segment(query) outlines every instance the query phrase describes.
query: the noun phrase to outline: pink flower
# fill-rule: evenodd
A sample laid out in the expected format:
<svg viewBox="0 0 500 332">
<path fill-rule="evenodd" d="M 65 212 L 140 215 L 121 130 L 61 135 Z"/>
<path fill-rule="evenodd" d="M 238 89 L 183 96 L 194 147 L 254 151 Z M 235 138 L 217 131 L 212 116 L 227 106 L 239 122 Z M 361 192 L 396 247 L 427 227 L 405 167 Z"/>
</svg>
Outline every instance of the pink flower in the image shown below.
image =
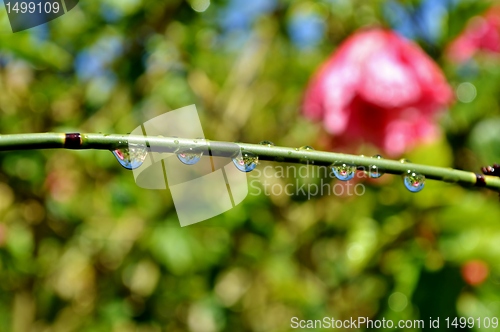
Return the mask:
<svg viewBox="0 0 500 332">
<path fill-rule="evenodd" d="M 469 59 L 479 51 L 485 51 L 492 54 L 496 54 L 500 53 L 500 8 L 491 8 L 482 16 L 476 16 L 471 19 L 462 33 L 454 40 L 450 44 L 447 49 L 447 54 L 450 59 L 456 62 L 463 62 Z"/>
<path fill-rule="evenodd" d="M 383 150 L 386 155 L 393 156 L 398 155 L 420 143 L 434 140 L 438 135 L 439 131 L 434 119 L 437 112 L 452 102 L 452 92 L 439 67 L 415 44 L 388 30 L 374 29 L 357 32 L 345 41 L 321 67 L 312 79 L 306 91 L 303 106 L 303 114 L 310 119 L 322 121 L 326 130 L 333 138 L 333 148 L 351 148 L 363 143 L 368 142 Z"/>
</svg>

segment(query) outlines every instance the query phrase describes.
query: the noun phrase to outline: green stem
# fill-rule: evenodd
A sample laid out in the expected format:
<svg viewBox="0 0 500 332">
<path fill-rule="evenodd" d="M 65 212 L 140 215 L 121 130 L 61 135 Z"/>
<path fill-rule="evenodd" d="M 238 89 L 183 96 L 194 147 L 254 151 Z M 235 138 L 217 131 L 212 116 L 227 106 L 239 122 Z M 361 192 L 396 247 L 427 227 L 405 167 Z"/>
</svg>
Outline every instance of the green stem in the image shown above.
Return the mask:
<svg viewBox="0 0 500 332">
<path fill-rule="evenodd" d="M 126 135 L 106 134 L 88 134 L 42 133 L 32 134 L 0 135 L 0 151 L 36 149 L 51 149 L 55 148 L 112 150 L 128 147 L 128 143 L 150 146 L 154 151 L 169 152 L 174 152 L 186 147 L 197 148 L 208 148 L 213 156 L 233 157 L 239 149 L 234 149 L 238 147 L 245 152 L 250 152 L 258 156 L 260 160 L 295 163 L 312 164 L 320 166 L 329 166 L 336 162 L 341 162 L 355 165 L 359 168 L 364 169 L 374 166 L 386 173 L 393 174 L 404 174 L 409 170 L 421 174 L 430 179 L 459 184 L 463 186 L 475 186 L 484 187 L 500 192 L 500 177 L 476 174 L 476 173 L 448 168 L 438 167 L 405 162 L 354 155 L 311 150 L 302 150 L 293 148 L 243 143 L 232 143 L 215 141 L 168 137 L 150 137 Z"/>
</svg>

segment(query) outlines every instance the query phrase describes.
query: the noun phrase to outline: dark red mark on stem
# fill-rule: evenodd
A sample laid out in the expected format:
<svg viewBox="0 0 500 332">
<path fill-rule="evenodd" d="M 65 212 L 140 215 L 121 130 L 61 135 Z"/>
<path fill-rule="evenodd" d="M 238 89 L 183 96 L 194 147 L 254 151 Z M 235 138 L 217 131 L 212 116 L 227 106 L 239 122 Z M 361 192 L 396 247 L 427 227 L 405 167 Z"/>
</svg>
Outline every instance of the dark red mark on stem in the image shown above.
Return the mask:
<svg viewBox="0 0 500 332">
<path fill-rule="evenodd" d="M 494 166 L 490 166 L 482 167 L 481 169 L 483 173 L 483 174 L 488 175 L 496 176 L 500 176 L 500 165 L 496 164 L 492 165 Z"/>
<path fill-rule="evenodd" d="M 485 187 L 486 185 L 485 177 L 484 176 L 480 174 L 476 174 L 476 183 L 475 185 L 479 187 Z"/>
<path fill-rule="evenodd" d="M 80 133 L 66 133 L 65 141 L 64 144 L 64 148 L 73 149 L 80 149 L 82 144 L 82 140 L 81 135 Z"/>
</svg>

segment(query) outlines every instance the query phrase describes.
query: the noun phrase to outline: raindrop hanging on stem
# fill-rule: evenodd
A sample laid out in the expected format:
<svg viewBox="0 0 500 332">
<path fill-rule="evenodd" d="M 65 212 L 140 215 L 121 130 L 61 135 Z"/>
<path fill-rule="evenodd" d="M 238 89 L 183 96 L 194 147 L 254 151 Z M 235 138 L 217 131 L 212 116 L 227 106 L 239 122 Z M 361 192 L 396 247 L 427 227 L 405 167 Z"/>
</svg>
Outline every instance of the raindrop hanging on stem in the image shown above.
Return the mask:
<svg viewBox="0 0 500 332">
<path fill-rule="evenodd" d="M 233 162 L 237 169 L 243 172 L 250 172 L 255 169 L 258 163 L 258 156 L 250 152 L 242 152 L 242 155 L 232 159 Z"/>
<path fill-rule="evenodd" d="M 353 179 L 356 173 L 356 166 L 354 165 L 349 164 L 341 162 L 337 162 L 332 165 L 332 170 L 334 174 L 337 178 L 338 179 L 342 181 L 347 181 Z"/>
<path fill-rule="evenodd" d="M 308 163 L 314 164 L 314 160 L 311 160 L 310 162 L 310 157 L 309 157 L 306 152 L 300 159 L 300 162 L 306 164 L 310 164 Z M 306 145 L 299 148 L 299 151 L 315 151 L 313 150 L 315 149 L 310 146 Z"/>
<path fill-rule="evenodd" d="M 368 176 L 375 179 L 379 178 L 384 174 L 377 165 L 370 165 L 368 171 Z M 375 156 L 371 157 L 379 160 L 383 159 L 381 155 L 373 155 Z"/>
<path fill-rule="evenodd" d="M 423 175 L 410 170 L 409 169 L 403 177 L 404 184 L 405 186 L 409 191 L 414 193 L 419 192 L 424 188 L 425 182 L 425 176 Z"/>
<path fill-rule="evenodd" d="M 190 149 L 180 152 L 178 152 L 177 155 L 178 159 L 184 164 L 189 165 L 193 165 L 197 163 L 201 158 L 203 154 L 203 151 L 197 152 L 192 148 L 188 148 Z"/>
<path fill-rule="evenodd" d="M 147 150 L 144 145 L 136 144 L 129 144 L 128 147 L 122 148 L 117 149 L 113 151 L 111 151 L 118 161 L 120 165 L 129 170 L 136 169 L 142 165 L 147 155 Z"/>
</svg>

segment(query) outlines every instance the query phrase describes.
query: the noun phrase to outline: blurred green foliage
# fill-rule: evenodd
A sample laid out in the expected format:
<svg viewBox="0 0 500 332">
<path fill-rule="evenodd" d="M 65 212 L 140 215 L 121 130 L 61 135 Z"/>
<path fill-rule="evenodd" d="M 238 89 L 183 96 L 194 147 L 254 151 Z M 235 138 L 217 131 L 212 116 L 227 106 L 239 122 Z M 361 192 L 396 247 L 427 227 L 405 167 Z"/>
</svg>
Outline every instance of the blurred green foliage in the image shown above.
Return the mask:
<svg viewBox="0 0 500 332">
<path fill-rule="evenodd" d="M 22 151 L 0 153 L 0 331 L 289 331 L 292 316 L 307 319 L 362 317 L 396 319 L 425 319 L 450 316 L 500 317 L 500 213 L 498 197 L 492 193 L 429 181 L 421 194 L 409 194 L 398 177 L 388 176 L 367 183 L 364 196 L 318 196 L 308 200 L 300 196 L 251 194 L 238 207 L 207 221 L 183 229 L 179 226 L 169 191 L 147 191 L 136 186 L 131 173 L 121 168 L 110 153 L 99 151 Z M 387 25 L 382 14 L 383 1 L 280 1 L 274 8 L 257 15 L 245 27 L 223 26 L 230 2 L 213 0 L 204 12 L 194 11 L 203 1 L 82 0 L 71 12 L 45 25 L 21 33 L 0 33 L 0 130 L 1 134 L 56 131 L 125 133 L 152 117 L 189 104 L 196 104 L 208 139 L 254 142 L 269 139 L 278 145 L 322 147 L 320 125 L 308 123 L 300 115 L 300 98 L 311 74 L 345 37 L 362 26 Z M 468 102 L 457 101 L 442 120 L 445 135 L 434 145 L 421 147 L 406 156 L 414 162 L 476 170 L 482 165 L 500 161 L 499 59 L 479 58 L 459 68 L 439 56 L 445 46 L 487 2 L 464 1 L 447 15 L 445 39 L 437 46 L 426 48 L 444 68 L 453 88 L 469 81 L 478 94 Z M 303 48 L 292 42 L 287 26 L 297 13 L 314 13 L 326 25 L 317 46 Z M 482 260 L 490 272 L 485 282 L 475 287 L 463 281 L 461 267 L 471 260 Z M 275 184 L 295 183 L 293 178 L 272 178 Z"/>
</svg>

